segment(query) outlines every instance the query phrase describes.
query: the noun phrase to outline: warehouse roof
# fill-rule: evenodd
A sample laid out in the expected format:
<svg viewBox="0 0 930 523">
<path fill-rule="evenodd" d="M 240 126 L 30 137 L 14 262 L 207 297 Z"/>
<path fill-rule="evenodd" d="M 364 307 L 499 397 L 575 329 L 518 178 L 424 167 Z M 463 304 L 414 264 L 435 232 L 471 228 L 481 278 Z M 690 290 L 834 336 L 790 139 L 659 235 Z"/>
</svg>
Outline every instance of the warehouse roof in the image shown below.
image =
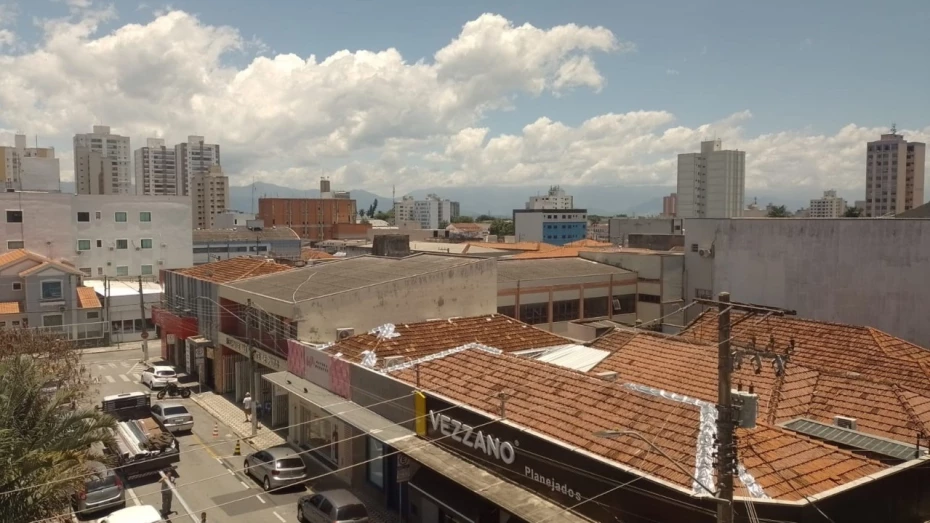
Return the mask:
<svg viewBox="0 0 930 523">
<path fill-rule="evenodd" d="M 253 230 L 246 227 L 237 227 L 226 229 L 197 229 L 193 230 L 193 243 L 220 243 L 230 241 L 284 240 L 292 240 L 299 241 L 300 237 L 290 227 L 273 227 Z"/>
<path fill-rule="evenodd" d="M 513 259 L 498 259 L 498 282 L 555 278 L 577 277 L 582 276 L 634 274 L 630 271 L 609 265 L 595 262 L 576 257 L 568 258 L 521 260 Z"/>
</svg>

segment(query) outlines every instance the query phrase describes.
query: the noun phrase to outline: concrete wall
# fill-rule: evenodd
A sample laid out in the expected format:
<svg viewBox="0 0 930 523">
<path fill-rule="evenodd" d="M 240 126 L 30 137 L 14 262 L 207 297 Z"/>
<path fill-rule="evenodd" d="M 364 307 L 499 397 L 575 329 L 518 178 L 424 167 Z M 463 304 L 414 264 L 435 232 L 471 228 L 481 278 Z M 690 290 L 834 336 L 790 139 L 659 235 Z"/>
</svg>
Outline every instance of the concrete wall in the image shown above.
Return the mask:
<svg viewBox="0 0 930 523">
<path fill-rule="evenodd" d="M 626 246 L 632 248 L 640 248 L 663 251 L 669 251 L 674 247 L 682 247 L 684 244 L 684 236 L 680 234 L 666 234 L 644 233 L 631 233 L 627 235 L 627 242 Z"/>
<path fill-rule="evenodd" d="M 860 219 L 689 219 L 686 235 L 685 263 L 686 292 L 689 303 L 699 292 L 730 291 L 733 300 L 795 309 L 800 317 L 874 327 L 930 348 L 930 324 L 926 320 L 926 298 L 930 293 L 930 280 L 927 276 L 927 263 L 930 258 L 930 219 Z M 713 257 L 702 257 L 691 249 L 693 244 L 713 247 Z M 689 321 L 699 313 L 699 306 L 688 310 Z"/>
<path fill-rule="evenodd" d="M 199 242 L 192 244 L 192 265 L 197 265 L 244 256 L 263 256 L 296 260 L 300 258 L 301 240 L 297 238 L 291 239 L 261 239 L 257 242 L 253 240 L 205 242 Z"/>
<path fill-rule="evenodd" d="M 683 234 L 683 220 L 675 218 L 611 218 L 609 221 L 609 234 L 610 242 L 621 246 L 628 246 L 628 235 L 633 234 Z"/>
</svg>

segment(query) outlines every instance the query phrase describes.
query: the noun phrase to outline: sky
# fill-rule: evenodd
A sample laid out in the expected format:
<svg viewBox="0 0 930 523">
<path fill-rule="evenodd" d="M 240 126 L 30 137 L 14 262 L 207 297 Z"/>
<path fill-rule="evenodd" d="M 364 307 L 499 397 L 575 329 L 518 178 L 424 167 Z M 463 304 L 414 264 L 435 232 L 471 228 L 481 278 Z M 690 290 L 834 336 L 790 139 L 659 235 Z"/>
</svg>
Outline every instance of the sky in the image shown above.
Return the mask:
<svg viewBox="0 0 930 523">
<path fill-rule="evenodd" d="M 122 0 L 0 0 L 0 145 L 11 144 L 16 131 L 57 149 L 64 179 L 73 179 L 72 136 L 97 124 L 131 137 L 135 149 L 149 137 L 164 137 L 170 144 L 196 134 L 222 146 L 224 170 L 236 185 L 258 180 L 299 188 L 316 187 L 321 173 L 328 175 L 337 189 L 364 189 L 384 194 L 395 184 L 399 193 L 425 187 L 565 184 L 614 187 L 675 184 L 677 154 L 699 150 L 699 141 L 721 137 L 725 147 L 747 151 L 747 188 L 786 188 L 813 197 L 831 187 L 850 200 L 863 199 L 865 143 L 895 125 L 909 140 L 930 140 L 930 68 L 920 54 L 930 47 L 930 3 L 921 0 L 878 3 L 855 0 L 759 2 L 717 1 L 473 1 L 277 0 L 265 3 L 236 0 L 179 0 L 168 4 Z"/>
</svg>

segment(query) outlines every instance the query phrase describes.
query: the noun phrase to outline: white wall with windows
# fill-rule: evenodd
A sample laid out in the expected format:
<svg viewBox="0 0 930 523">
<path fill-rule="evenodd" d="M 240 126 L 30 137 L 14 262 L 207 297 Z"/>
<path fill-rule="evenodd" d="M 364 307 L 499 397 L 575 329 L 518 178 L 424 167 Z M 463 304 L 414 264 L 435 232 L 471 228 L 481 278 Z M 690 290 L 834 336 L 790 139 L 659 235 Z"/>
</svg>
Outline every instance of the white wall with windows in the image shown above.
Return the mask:
<svg viewBox="0 0 930 523">
<path fill-rule="evenodd" d="M 51 258 L 68 260 L 91 278 L 148 276 L 156 277 L 160 269 L 182 268 L 193 266 L 190 198 L 166 196 L 155 198 L 148 196 L 73 195 L 69 194 L 19 192 L 0 194 L 0 236 L 5 239 L 0 245 L 0 253 L 19 248 L 25 248 Z"/>
<path fill-rule="evenodd" d="M 144 313 L 140 307 L 138 282 L 130 279 L 111 279 L 105 283 L 101 280 L 85 281 L 86 285 L 94 288 L 98 295 L 103 297 L 101 301 L 103 305 L 102 313 L 110 322 L 109 329 L 113 343 L 121 342 L 140 341 L 143 327 L 154 337 L 155 326 L 152 320 L 151 307 L 159 304 L 162 291 L 162 287 L 158 283 L 148 282 L 143 282 L 142 286 L 144 305 Z"/>
</svg>

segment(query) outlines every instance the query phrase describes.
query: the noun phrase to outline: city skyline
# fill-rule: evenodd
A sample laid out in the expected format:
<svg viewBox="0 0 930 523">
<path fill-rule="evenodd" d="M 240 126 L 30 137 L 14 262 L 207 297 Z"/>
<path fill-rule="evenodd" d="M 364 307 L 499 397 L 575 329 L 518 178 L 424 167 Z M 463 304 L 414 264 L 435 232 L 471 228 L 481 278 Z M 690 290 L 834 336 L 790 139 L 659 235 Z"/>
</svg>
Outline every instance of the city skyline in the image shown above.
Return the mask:
<svg viewBox="0 0 930 523">
<path fill-rule="evenodd" d="M 385 193 L 393 184 L 402 192 L 421 187 L 483 185 L 649 185 L 675 187 L 675 157 L 703 140 L 721 138 L 732 148 L 747 151 L 746 191 L 789 185 L 807 197 L 835 187 L 851 200 L 864 198 L 864 146 L 896 122 L 907 141 L 928 141 L 930 129 L 911 104 L 925 73 L 911 69 L 899 79 L 898 101 L 872 108 L 873 85 L 830 99 L 836 108 L 811 103 L 827 89 L 785 81 L 783 94 L 752 88 L 738 75 L 743 95 L 725 86 L 710 90 L 721 74 L 719 60 L 735 51 L 699 34 L 706 44 L 688 46 L 676 39 L 663 48 L 629 20 L 598 17 L 596 8 L 573 14 L 548 2 L 537 12 L 512 7 L 491 15 L 460 7 L 426 14 L 442 21 L 414 43 L 400 32 L 336 37 L 319 25 L 355 14 L 361 27 L 371 22 L 359 3 L 318 8 L 311 38 L 299 42 L 290 31 L 272 32 L 261 17 L 254 21 L 218 13 L 198 17 L 186 11 L 115 10 L 90 2 L 39 2 L 0 9 L 0 56 L 9 61 L 10 87 L 0 88 L 0 100 L 10 109 L 0 119 L 0 142 L 7 144 L 17 130 L 56 148 L 64 180 L 73 180 L 70 136 L 99 124 L 131 138 L 133 151 L 153 136 L 175 144 L 194 132 L 224 146 L 224 168 L 234 185 L 245 185 L 254 179 L 299 188 L 313 188 L 322 170 L 339 186 Z M 778 57 L 794 75 L 808 75 L 817 53 L 838 53 L 833 73 L 842 77 L 857 69 L 849 54 L 812 33 L 806 37 L 753 44 L 760 56 Z M 841 13 L 828 29 L 859 25 L 861 15 Z M 103 73 L 116 78 L 103 97 L 90 88 Z M 776 111 L 793 98 L 806 117 Z M 625 80 L 631 72 L 643 78 L 654 94 Z M 176 56 L 159 49 L 167 39 L 184 50 Z M 56 57 L 38 70 L 27 66 L 37 56 Z M 683 84 L 697 85 L 685 103 L 678 100 Z M 69 90 L 62 85 L 86 77 L 88 86 Z M 900 24 L 917 23 L 927 15 L 917 8 L 912 20 L 894 20 Z M 281 13 L 301 13 L 301 6 L 285 2 Z M 802 35 L 808 24 L 799 22 L 785 33 Z M 413 7 L 401 2 L 396 11 L 408 14 Z M 726 17 L 749 20 L 749 13 L 737 12 Z M 816 8 L 810 18 L 821 19 L 826 8 Z M 517 80 L 513 72 L 525 66 L 528 73 Z M 179 2 L 176 9 L 194 9 L 193 4 Z M 734 38 L 752 40 L 742 29 Z M 147 71 L 167 72 L 148 79 Z M 681 24 L 679 12 L 668 23 Z M 713 14 L 690 13 L 710 20 Z M 334 87 L 333 78 L 348 79 Z"/>
</svg>

